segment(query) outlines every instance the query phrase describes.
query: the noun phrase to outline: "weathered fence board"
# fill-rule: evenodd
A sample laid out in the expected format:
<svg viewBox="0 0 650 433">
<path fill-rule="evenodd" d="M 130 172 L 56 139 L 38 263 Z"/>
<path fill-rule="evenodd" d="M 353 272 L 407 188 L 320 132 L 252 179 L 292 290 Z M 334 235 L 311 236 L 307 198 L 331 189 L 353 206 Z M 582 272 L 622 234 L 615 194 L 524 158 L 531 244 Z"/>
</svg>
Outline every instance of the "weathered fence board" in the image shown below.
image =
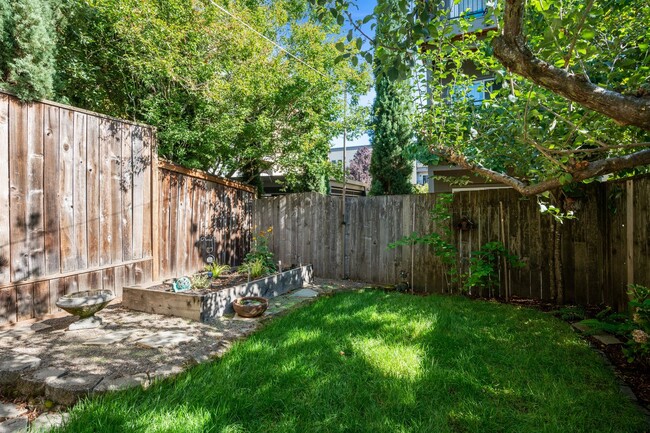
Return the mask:
<svg viewBox="0 0 650 433">
<path fill-rule="evenodd" d="M 119 292 L 122 288 L 115 286 L 115 269 L 130 285 L 138 273 L 142 274 L 139 278 L 150 280 L 153 271 L 151 248 L 153 235 L 150 228 L 153 215 L 151 204 L 153 145 L 153 136 L 150 128 L 50 102 L 21 103 L 17 98 L 0 92 L 0 324 L 39 317 L 59 311 L 54 304 L 59 295 L 76 291 L 108 287 Z M 146 147 L 139 131 L 145 130 L 148 135 Z M 103 272 L 111 276 L 106 282 L 101 276 Z M 139 153 L 137 161 L 130 156 L 135 151 Z M 130 155 L 123 164 L 122 153 Z M 134 208 L 132 200 L 137 200 L 138 208 Z M 128 138 L 124 143 L 121 134 Z M 146 244 L 147 254 L 142 253 Z"/>
<path fill-rule="evenodd" d="M 234 265 L 240 264 L 249 248 L 251 224 L 251 212 L 254 188 L 212 176 L 205 173 L 186 169 L 167 162 L 161 162 L 158 171 L 159 193 L 158 199 L 160 203 L 159 212 L 160 232 L 158 240 L 158 246 L 160 253 L 158 276 L 162 279 L 192 274 L 201 270 L 205 266 L 206 244 L 201 240 L 213 236 L 215 250 L 211 253 L 219 263 Z"/>
<path fill-rule="evenodd" d="M 401 281 L 400 272 L 408 273 L 408 281 L 419 291 L 446 293 L 454 290 L 443 265 L 428 246 L 421 245 L 386 248 L 389 243 L 415 232 L 423 234 L 432 232 L 436 228 L 429 215 L 437 199 L 436 194 L 378 197 L 350 197 L 346 199 L 345 226 L 341 220 L 341 198 L 308 193 L 304 194 L 255 200 L 253 223 L 256 227 L 274 227 L 272 247 L 277 259 L 287 263 L 313 263 L 316 276 L 339 279 L 344 269 L 350 279 L 380 284 L 395 284 Z M 629 283 L 650 284 L 650 177 L 641 177 L 631 181 L 589 185 L 584 196 L 578 200 L 577 219 L 567 221 L 559 227 L 562 233 L 562 278 L 564 289 L 564 301 L 568 303 L 604 303 L 620 309 L 627 306 L 626 288 Z M 525 198 L 510 190 L 492 190 L 455 193 L 449 225 L 454 231 L 454 240 L 463 269 L 467 270 L 472 253 L 488 242 L 500 241 L 527 264 L 522 269 L 499 269 L 500 283 L 493 294 L 482 291 L 481 295 L 505 296 L 505 288 L 514 296 L 550 300 L 553 275 L 553 221 L 550 216 L 540 214 L 536 198 Z M 455 226 L 462 217 L 467 217 L 475 223 L 474 229 L 467 231 L 454 230 Z"/>
</svg>

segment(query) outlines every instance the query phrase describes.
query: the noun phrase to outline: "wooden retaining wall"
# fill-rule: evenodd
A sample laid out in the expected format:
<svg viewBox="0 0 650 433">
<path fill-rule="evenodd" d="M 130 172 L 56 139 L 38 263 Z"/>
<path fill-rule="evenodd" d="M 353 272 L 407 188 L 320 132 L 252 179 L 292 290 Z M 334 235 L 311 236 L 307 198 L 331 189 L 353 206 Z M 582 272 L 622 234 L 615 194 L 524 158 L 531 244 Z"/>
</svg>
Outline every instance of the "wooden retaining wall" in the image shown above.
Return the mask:
<svg viewBox="0 0 650 433">
<path fill-rule="evenodd" d="M 445 293 L 453 290 L 445 275 L 445 268 L 429 247 L 421 245 L 386 249 L 389 243 L 413 232 L 430 233 L 435 228 L 429 214 L 437 199 L 436 194 L 346 198 L 345 225 L 341 217 L 343 199 L 307 193 L 255 200 L 253 223 L 257 230 L 272 226 L 271 250 L 285 263 L 313 263 L 315 276 L 330 278 L 347 278 L 381 284 L 395 284 L 401 281 L 400 272 L 407 271 L 409 280 L 418 291 Z M 624 309 L 627 302 L 626 286 L 633 282 L 650 286 L 650 234 L 648 230 L 650 219 L 650 177 L 633 180 L 588 186 L 586 197 L 579 200 L 576 220 L 567 221 L 562 226 L 562 255 L 565 302 L 585 304 L 602 303 Z M 549 301 L 553 259 L 552 219 L 541 214 L 536 198 L 525 198 L 511 190 L 491 190 L 455 193 L 450 227 L 454 228 L 463 216 L 470 218 L 476 225 L 468 232 L 454 230 L 454 239 L 463 263 L 467 263 L 472 253 L 488 241 L 500 241 L 526 262 L 526 267 L 507 271 L 496 294 L 502 294 L 507 280 L 512 295 Z"/>
<path fill-rule="evenodd" d="M 0 92 L 0 325 L 40 317 L 59 312 L 54 303 L 63 294 L 92 289 L 111 289 L 121 298 L 123 286 L 146 283 L 163 278 L 190 273 L 202 268 L 202 252 L 196 247 L 202 234 L 214 234 L 217 238 L 217 258 L 236 265 L 246 253 L 248 246 L 252 192 L 252 188 L 162 162 L 160 167 L 156 156 L 155 131 L 150 127 L 47 101 L 23 104 L 13 96 Z"/>
</svg>

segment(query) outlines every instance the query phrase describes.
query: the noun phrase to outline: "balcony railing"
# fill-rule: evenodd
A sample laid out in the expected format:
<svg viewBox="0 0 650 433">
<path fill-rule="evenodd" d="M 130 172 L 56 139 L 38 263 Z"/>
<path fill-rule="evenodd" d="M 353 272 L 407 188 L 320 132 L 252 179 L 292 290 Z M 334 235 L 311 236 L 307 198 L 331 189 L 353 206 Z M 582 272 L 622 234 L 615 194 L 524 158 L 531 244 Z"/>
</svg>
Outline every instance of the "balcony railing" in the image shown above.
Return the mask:
<svg viewBox="0 0 650 433">
<path fill-rule="evenodd" d="M 450 0 L 451 5 L 450 12 L 450 19 L 459 18 L 463 13 L 465 16 L 478 15 L 483 15 L 485 10 L 485 0 L 460 0 L 460 2 L 456 4 L 453 0 Z"/>
</svg>

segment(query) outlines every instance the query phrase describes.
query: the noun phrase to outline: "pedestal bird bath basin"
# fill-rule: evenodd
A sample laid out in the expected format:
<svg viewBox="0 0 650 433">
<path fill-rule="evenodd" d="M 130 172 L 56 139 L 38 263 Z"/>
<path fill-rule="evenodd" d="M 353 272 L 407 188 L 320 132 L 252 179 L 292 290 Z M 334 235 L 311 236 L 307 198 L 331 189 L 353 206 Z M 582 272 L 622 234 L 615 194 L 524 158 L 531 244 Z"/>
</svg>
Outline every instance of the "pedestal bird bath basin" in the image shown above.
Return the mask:
<svg viewBox="0 0 650 433">
<path fill-rule="evenodd" d="M 69 294 L 59 298 L 56 302 L 56 306 L 75 316 L 79 316 L 80 320 L 68 326 L 70 330 L 95 328 L 101 326 L 102 319 L 93 315 L 108 305 L 116 296 L 109 290 L 92 290 Z"/>
</svg>

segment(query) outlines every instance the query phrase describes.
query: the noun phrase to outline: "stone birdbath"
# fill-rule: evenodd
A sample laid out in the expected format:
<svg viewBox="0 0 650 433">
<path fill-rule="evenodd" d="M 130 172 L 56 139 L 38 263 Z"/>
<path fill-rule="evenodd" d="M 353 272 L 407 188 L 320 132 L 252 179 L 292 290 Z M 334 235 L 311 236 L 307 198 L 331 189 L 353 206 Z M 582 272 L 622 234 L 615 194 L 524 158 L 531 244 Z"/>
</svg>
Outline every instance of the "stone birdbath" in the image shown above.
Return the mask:
<svg viewBox="0 0 650 433">
<path fill-rule="evenodd" d="M 73 323 L 69 326 L 68 330 L 90 329 L 99 327 L 102 323 L 101 318 L 95 316 L 95 313 L 101 310 L 116 297 L 111 290 L 92 290 L 68 294 L 59 298 L 56 302 L 56 306 L 75 316 L 79 316 L 80 320 Z"/>
</svg>

